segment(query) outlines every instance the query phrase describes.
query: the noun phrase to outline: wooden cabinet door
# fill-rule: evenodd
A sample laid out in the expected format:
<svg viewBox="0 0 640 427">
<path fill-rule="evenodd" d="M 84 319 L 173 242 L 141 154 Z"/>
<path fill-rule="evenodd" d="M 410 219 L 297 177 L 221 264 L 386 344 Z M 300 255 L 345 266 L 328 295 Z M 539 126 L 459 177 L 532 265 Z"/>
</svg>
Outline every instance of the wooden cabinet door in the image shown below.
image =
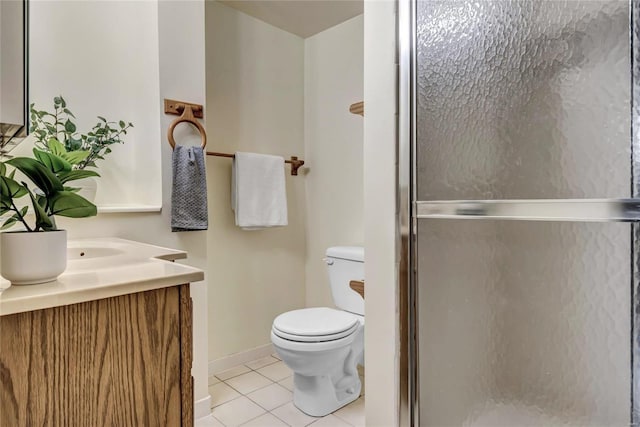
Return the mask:
<svg viewBox="0 0 640 427">
<path fill-rule="evenodd" d="M 182 412 L 192 410 L 193 394 L 182 385 L 191 369 L 191 309 L 188 284 L 83 303 L 5 316 L 0 317 L 0 426 L 62 425 L 69 426 L 166 426 L 192 425 L 193 416 Z M 191 399 L 183 408 L 182 399 L 187 397 Z M 187 355 L 180 349 L 189 347 Z"/>
</svg>

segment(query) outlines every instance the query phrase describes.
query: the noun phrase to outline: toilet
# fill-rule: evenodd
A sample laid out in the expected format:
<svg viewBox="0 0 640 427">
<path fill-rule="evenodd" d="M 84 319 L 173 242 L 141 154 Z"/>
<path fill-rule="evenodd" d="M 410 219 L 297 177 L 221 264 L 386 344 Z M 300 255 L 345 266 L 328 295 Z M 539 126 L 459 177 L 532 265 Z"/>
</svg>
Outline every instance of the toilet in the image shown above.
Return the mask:
<svg viewBox="0 0 640 427">
<path fill-rule="evenodd" d="M 271 339 L 277 353 L 283 361 L 294 373 L 293 402 L 298 409 L 311 416 L 324 416 L 357 399 L 362 389 L 356 365 L 364 363 L 364 298 L 350 287 L 350 280 L 364 280 L 364 249 L 360 247 L 352 247 L 340 246 L 327 249 L 325 261 L 328 269 L 329 281 L 336 309 L 325 307 L 306 308 L 283 313 L 274 320 L 271 333 Z"/>
</svg>

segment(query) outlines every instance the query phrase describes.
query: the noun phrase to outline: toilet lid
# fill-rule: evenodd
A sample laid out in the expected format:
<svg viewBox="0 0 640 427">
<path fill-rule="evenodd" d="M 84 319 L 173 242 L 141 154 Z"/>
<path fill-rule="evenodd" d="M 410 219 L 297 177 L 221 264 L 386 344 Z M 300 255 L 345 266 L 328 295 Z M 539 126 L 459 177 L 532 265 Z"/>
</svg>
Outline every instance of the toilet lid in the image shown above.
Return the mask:
<svg viewBox="0 0 640 427">
<path fill-rule="evenodd" d="M 284 313 L 275 318 L 273 325 L 273 330 L 275 334 L 287 339 L 303 341 L 323 341 L 341 338 L 353 332 L 358 326 L 358 318 L 352 314 L 342 311 L 324 307 L 296 310 Z"/>
</svg>

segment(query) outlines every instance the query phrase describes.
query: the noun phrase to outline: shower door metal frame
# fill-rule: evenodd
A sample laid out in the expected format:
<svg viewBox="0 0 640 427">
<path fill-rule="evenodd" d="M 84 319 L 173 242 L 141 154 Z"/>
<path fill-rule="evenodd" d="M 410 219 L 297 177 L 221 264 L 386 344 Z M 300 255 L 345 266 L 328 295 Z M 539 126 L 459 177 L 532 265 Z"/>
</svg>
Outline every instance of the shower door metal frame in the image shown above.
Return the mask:
<svg viewBox="0 0 640 427">
<path fill-rule="evenodd" d="M 631 75 L 631 99 L 630 160 L 631 164 L 630 199 L 480 200 L 450 200 L 418 201 L 416 189 L 417 107 L 416 80 L 417 54 L 416 9 L 418 0 L 397 0 L 397 81 L 398 103 L 397 136 L 397 189 L 398 283 L 400 307 L 400 369 L 399 418 L 400 425 L 420 426 L 419 395 L 418 312 L 417 230 L 419 218 L 446 219 L 491 219 L 531 221 L 607 222 L 631 222 L 631 247 L 629 267 L 631 271 L 630 378 L 630 421 L 632 426 L 640 426 L 640 256 L 640 146 L 640 82 L 635 80 L 640 78 L 640 0 L 629 0 Z M 535 208 L 535 214 L 523 212 Z"/>
<path fill-rule="evenodd" d="M 414 213 L 415 187 L 415 145 L 416 141 L 415 114 L 415 104 L 416 100 L 414 83 L 416 47 L 415 12 L 417 0 L 397 0 L 397 21 L 396 25 L 397 35 L 397 87 L 398 105 L 397 128 L 397 212 L 398 260 L 397 279 L 400 310 L 400 360 L 399 421 L 402 426 L 419 426 L 419 411 L 417 325 L 417 272 L 416 265 L 417 255 L 416 230 L 417 220 Z"/>
<path fill-rule="evenodd" d="M 638 137 L 640 133 L 640 99 L 640 82 L 636 81 L 640 76 L 640 0 L 629 0 L 630 21 L 629 25 L 631 58 L 631 109 L 630 113 L 631 125 L 631 194 L 634 199 L 640 199 L 640 158 L 639 154 L 640 144 Z M 640 227 L 638 223 L 633 223 L 631 229 L 631 316 L 631 425 L 640 425 L 640 379 L 635 373 L 640 369 L 640 261 L 638 255 L 640 251 Z"/>
</svg>

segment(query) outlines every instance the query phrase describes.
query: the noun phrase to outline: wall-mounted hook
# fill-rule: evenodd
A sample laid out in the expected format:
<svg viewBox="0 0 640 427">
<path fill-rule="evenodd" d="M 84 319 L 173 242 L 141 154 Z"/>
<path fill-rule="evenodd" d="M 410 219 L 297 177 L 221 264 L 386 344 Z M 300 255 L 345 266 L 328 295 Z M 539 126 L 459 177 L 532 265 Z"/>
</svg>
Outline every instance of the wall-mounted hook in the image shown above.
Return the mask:
<svg viewBox="0 0 640 427">
<path fill-rule="evenodd" d="M 167 133 L 168 141 L 172 148 L 175 148 L 175 140 L 173 135 L 175 128 L 179 123 L 186 122 L 190 123 L 196 126 L 201 136 L 201 146 L 204 150 L 207 142 L 206 131 L 200 122 L 196 118 L 203 118 L 203 107 L 199 104 L 193 104 L 180 101 L 166 99 L 164 100 L 165 112 L 167 114 L 171 114 L 180 115 L 180 117 L 171 123 Z"/>
</svg>

